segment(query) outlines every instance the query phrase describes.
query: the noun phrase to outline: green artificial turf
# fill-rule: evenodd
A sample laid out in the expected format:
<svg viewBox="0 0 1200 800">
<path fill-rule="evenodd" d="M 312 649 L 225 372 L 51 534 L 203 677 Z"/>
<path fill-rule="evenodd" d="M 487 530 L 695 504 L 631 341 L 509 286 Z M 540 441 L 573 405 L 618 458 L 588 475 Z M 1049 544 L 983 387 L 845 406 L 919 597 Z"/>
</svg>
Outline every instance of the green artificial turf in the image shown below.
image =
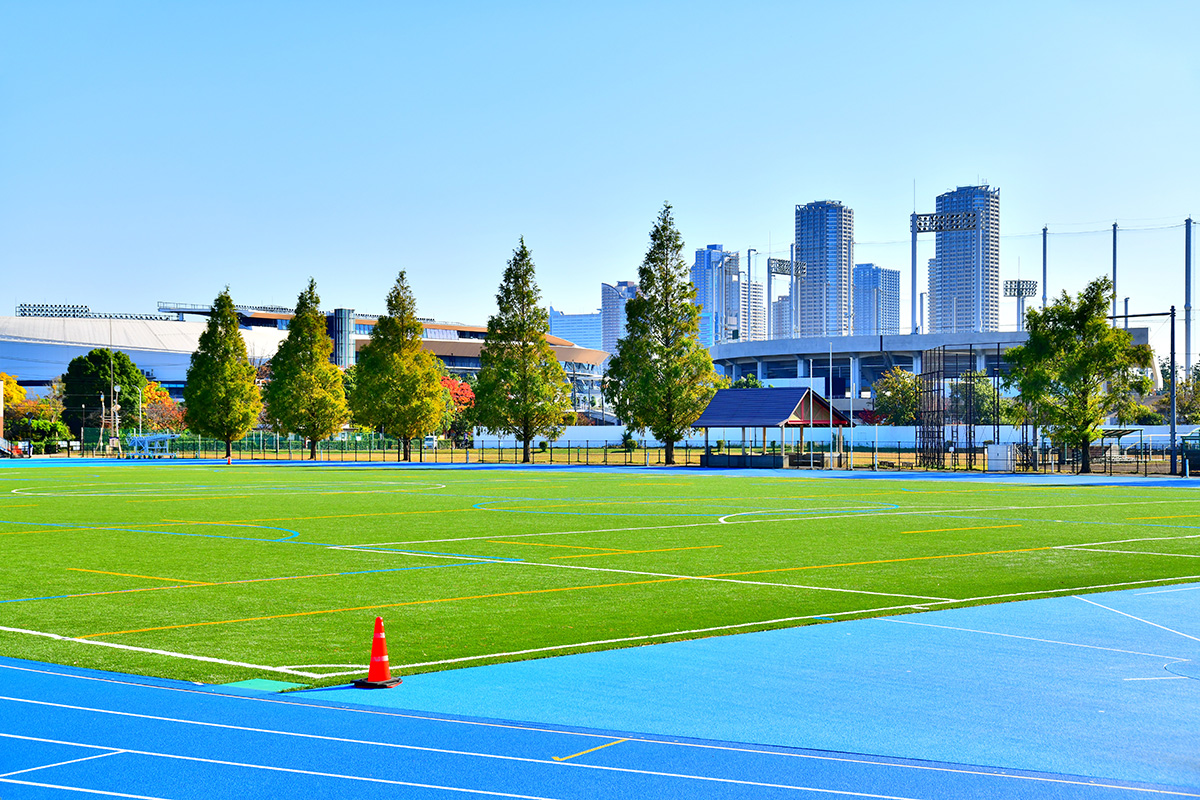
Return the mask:
<svg viewBox="0 0 1200 800">
<path fill-rule="evenodd" d="M 755 475 L 724 477 L 696 471 L 545 469 L 410 469 L 383 467 L 134 464 L 0 469 L 0 628 L 0 655 L 213 683 L 265 678 L 326 686 L 365 674 L 376 614 L 384 618 L 392 670 L 400 674 L 849 618 L 1196 579 L 1200 574 L 1199 495 L 1187 489 L 1042 486 L 985 481 L 851 480 Z"/>
</svg>

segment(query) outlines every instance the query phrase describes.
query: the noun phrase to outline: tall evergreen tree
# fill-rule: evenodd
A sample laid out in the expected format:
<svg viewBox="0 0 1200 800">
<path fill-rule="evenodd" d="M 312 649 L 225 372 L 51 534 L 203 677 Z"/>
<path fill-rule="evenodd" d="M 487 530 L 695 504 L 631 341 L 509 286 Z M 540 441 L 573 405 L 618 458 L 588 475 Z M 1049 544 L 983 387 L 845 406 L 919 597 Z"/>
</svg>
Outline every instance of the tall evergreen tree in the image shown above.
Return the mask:
<svg viewBox="0 0 1200 800">
<path fill-rule="evenodd" d="M 1151 381 L 1137 371 L 1152 366 L 1152 353 L 1148 345 L 1134 345 L 1128 332 L 1111 326 L 1106 316 L 1114 295 L 1111 281 L 1105 276 L 1092 281 L 1074 300 L 1065 292 L 1044 310 L 1030 309 L 1026 313 L 1027 343 L 1008 350 L 1004 359 L 1013 367 L 1005 382 L 1018 387 L 1021 398 L 1051 430 L 1054 439 L 1081 449 L 1081 472 L 1091 472 L 1090 442 L 1100 436 L 1100 427 L 1106 417 L 1136 403 L 1134 392 L 1147 393 Z"/>
<path fill-rule="evenodd" d="M 548 331 L 548 314 L 540 305 L 540 292 L 535 281 L 535 267 L 522 237 L 505 271 L 497 296 L 498 312 L 489 318 L 487 336 L 481 352 L 481 367 L 476 388 L 476 419 L 486 429 L 512 434 L 523 443 L 523 462 L 531 461 L 531 442 L 535 436 L 556 437 L 562 430 L 565 416 L 570 414 L 570 395 L 564 372 L 546 338 Z"/>
<path fill-rule="evenodd" d="M 350 404 L 356 423 L 380 429 L 386 434 L 397 437 L 403 444 L 396 457 L 411 460 L 411 439 L 440 431 L 447 406 L 447 392 L 441 381 L 443 370 L 440 360 L 432 353 L 421 348 L 423 326 L 416 316 L 416 302 L 406 281 L 405 271 L 401 271 L 387 298 L 387 315 L 379 317 L 372 331 L 370 340 L 360 352 Z"/>
<path fill-rule="evenodd" d="M 254 427 L 262 407 L 260 390 L 255 381 L 256 371 L 249 361 L 244 340 L 240 333 L 237 315 L 227 287 L 216 298 L 205 330 L 200 336 L 197 350 L 192 354 L 184 390 L 184 418 L 190 430 L 200 435 L 219 439 L 225 443 L 227 458 L 231 456 L 231 442 L 241 439 Z"/>
<path fill-rule="evenodd" d="M 630 430 L 649 429 L 665 446 L 664 463 L 674 464 L 674 443 L 684 438 L 715 393 L 719 379 L 707 350 L 698 341 L 699 308 L 694 304 L 695 293 L 683 255 L 683 243 L 672 216 L 670 203 L 665 203 L 650 234 L 650 246 L 639 269 L 638 294 L 626 302 L 626 335 L 619 340 L 605 377 L 605 394 L 612 399 L 614 411 Z"/>
<path fill-rule="evenodd" d="M 308 286 L 299 296 L 293 319 L 289 322 L 288 334 L 271 360 L 271 380 L 266 386 L 264 393 L 266 415 L 269 425 L 278 433 L 297 433 L 309 443 L 311 459 L 315 460 L 318 440 L 327 438 L 339 430 L 348 417 L 341 371 L 329 361 L 334 345 L 327 333 L 325 317 L 320 311 L 315 281 L 311 279 Z"/>
</svg>

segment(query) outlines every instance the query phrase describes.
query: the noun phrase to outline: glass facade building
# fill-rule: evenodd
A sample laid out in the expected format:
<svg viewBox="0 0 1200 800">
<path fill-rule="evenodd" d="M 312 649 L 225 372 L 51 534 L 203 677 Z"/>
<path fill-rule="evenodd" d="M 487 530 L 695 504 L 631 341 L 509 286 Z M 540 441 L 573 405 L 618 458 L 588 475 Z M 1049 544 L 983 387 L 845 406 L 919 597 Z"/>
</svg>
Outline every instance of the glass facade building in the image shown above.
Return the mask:
<svg viewBox="0 0 1200 800">
<path fill-rule="evenodd" d="M 571 342 L 579 346 L 594 349 L 602 349 L 602 313 L 598 311 L 590 314 L 567 314 L 556 310 L 551 306 L 549 310 L 549 333 Z"/>
<path fill-rule="evenodd" d="M 741 323 L 742 295 L 738 253 L 725 251 L 721 244 L 710 244 L 706 248 L 696 250 L 696 259 L 691 271 L 691 281 L 696 291 L 695 304 L 700 307 L 699 340 L 702 346 L 709 347 L 719 343 L 742 338 Z"/>
</svg>

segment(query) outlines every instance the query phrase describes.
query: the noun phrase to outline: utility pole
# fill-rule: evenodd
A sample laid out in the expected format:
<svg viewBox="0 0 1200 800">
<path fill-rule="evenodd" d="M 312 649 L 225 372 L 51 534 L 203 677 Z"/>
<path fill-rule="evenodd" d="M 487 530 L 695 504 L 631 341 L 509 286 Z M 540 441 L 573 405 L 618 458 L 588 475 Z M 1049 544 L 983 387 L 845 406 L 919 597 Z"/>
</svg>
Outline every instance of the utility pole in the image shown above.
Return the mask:
<svg viewBox="0 0 1200 800">
<path fill-rule="evenodd" d="M 1047 246 L 1048 226 L 1044 226 L 1042 232 L 1042 286 L 1043 290 L 1042 295 L 1042 310 L 1045 311 L 1047 304 Z"/>
<path fill-rule="evenodd" d="M 1112 288 L 1113 292 L 1112 313 L 1115 319 L 1117 312 L 1117 235 L 1118 225 L 1115 221 L 1112 226 Z"/>
<path fill-rule="evenodd" d="M 1185 354 L 1184 365 L 1186 374 L 1190 374 L 1192 363 L 1192 304 L 1191 300 L 1192 286 L 1192 237 L 1191 232 L 1192 220 L 1189 216 L 1185 221 L 1185 287 L 1184 344 Z"/>
</svg>

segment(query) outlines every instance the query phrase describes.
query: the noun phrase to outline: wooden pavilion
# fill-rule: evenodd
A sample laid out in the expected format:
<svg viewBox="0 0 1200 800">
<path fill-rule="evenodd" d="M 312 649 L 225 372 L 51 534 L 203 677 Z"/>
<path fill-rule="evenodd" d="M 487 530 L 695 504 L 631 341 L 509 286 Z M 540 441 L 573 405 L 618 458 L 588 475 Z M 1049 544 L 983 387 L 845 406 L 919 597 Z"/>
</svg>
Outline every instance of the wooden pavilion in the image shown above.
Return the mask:
<svg viewBox="0 0 1200 800">
<path fill-rule="evenodd" d="M 705 429 L 705 448 L 701 460 L 701 466 L 732 468 L 776 468 L 799 465 L 805 428 L 823 428 L 846 427 L 852 424 L 848 417 L 831 406 L 828 401 L 809 388 L 763 388 L 759 389 L 719 389 L 708 406 L 692 427 Z M 709 441 L 709 430 L 715 428 L 741 428 L 744 443 L 746 429 L 762 429 L 761 453 L 746 452 L 744 444 L 742 454 L 712 453 Z M 767 429 L 778 428 L 781 448 L 779 453 L 767 453 Z M 795 458 L 785 459 L 784 454 L 790 452 Z"/>
</svg>

